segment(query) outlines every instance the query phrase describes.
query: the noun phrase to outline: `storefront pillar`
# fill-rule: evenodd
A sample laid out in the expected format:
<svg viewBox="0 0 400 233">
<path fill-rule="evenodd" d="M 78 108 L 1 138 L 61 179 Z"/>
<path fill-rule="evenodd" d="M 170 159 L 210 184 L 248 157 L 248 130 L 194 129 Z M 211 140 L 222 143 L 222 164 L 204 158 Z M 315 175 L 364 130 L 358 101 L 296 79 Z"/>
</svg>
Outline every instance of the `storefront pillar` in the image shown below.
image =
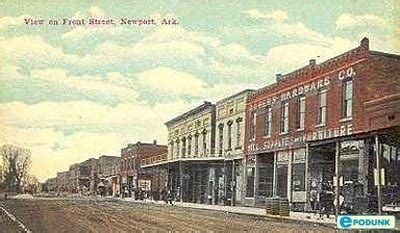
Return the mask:
<svg viewBox="0 0 400 233">
<path fill-rule="evenodd" d="M 309 203 L 310 197 L 310 182 L 311 180 L 309 176 L 310 176 L 309 167 L 309 143 L 306 143 L 305 150 L 305 184 L 304 182 L 306 194 L 306 198 L 305 202 L 306 202 L 304 207 L 305 209 L 304 211 L 311 209 L 310 206 L 310 201 Z"/>
<path fill-rule="evenodd" d="M 335 187 L 335 199 L 336 205 L 335 212 L 336 218 L 339 216 L 340 212 L 340 198 L 339 200 L 340 194 L 340 142 L 338 141 L 336 142 L 335 161 L 335 176 L 336 178 L 334 183 Z"/>
<path fill-rule="evenodd" d="M 288 170 L 288 176 L 287 181 L 288 179 L 287 186 L 287 195 L 289 203 L 291 203 L 292 199 L 292 166 L 294 154 L 294 150 L 291 150 L 289 153 Z"/>
<path fill-rule="evenodd" d="M 183 202 L 183 183 L 182 168 L 182 161 L 179 161 L 179 180 L 180 182 L 179 187 L 180 185 L 179 190 L 179 194 L 180 202 Z"/>
<path fill-rule="evenodd" d="M 231 182 L 231 206 L 234 206 L 235 198 L 235 194 L 236 190 L 234 189 L 235 185 L 235 161 L 233 158 L 232 163 L 232 170 L 231 177 L 232 175 Z"/>
<path fill-rule="evenodd" d="M 380 160 L 381 146 L 379 142 L 379 140 L 378 135 L 375 135 L 375 145 L 376 163 L 376 171 L 374 175 L 378 176 L 377 177 L 377 181 L 375 185 L 377 186 L 377 190 L 378 208 L 378 214 L 381 215 L 382 207 L 381 181 L 382 177 L 381 176 L 381 164 Z"/>
<path fill-rule="evenodd" d="M 274 152 L 273 170 L 273 196 L 274 198 L 277 194 L 277 152 Z"/>
<path fill-rule="evenodd" d="M 259 164 L 258 157 L 256 154 L 254 160 L 255 160 L 255 164 L 254 181 L 254 200 L 253 205 L 257 204 L 256 203 L 257 198 L 258 200 L 258 192 L 259 170 Z"/>
</svg>

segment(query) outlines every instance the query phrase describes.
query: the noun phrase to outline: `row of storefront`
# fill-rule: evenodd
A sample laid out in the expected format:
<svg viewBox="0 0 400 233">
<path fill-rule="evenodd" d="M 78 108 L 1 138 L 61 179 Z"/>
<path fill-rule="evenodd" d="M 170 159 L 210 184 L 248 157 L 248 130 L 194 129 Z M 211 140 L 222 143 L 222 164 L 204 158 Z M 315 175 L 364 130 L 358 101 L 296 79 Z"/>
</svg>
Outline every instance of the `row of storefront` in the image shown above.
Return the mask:
<svg viewBox="0 0 400 233">
<path fill-rule="evenodd" d="M 292 211 L 316 211 L 322 208 L 326 211 L 346 211 L 351 212 L 380 211 L 389 206 L 398 206 L 400 194 L 400 93 L 400 56 L 370 50 L 368 38 L 364 38 L 358 47 L 319 64 L 312 60 L 305 67 L 284 75 L 277 75 L 275 83 L 255 91 L 247 90 L 213 104 L 208 102 L 167 122 L 168 134 L 168 155 L 165 160 L 143 165 L 143 169 L 163 169 L 167 171 L 168 179 L 165 189 L 173 193 L 178 201 L 226 205 L 235 205 L 264 206 L 267 198 L 276 197 L 288 198 Z"/>
</svg>

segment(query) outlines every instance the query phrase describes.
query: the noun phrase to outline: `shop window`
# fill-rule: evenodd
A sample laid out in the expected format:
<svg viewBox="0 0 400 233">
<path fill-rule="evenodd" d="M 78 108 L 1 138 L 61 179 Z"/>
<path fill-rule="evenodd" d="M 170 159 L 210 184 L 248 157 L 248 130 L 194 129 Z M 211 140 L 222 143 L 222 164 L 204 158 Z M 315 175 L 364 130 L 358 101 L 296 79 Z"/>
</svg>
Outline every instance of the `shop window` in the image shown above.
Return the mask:
<svg viewBox="0 0 400 233">
<path fill-rule="evenodd" d="M 305 106 L 306 108 L 305 102 L 306 98 L 303 96 L 298 99 L 297 117 L 297 128 L 300 129 L 304 129 L 305 121 Z"/>
<path fill-rule="evenodd" d="M 268 197 L 272 197 L 273 195 L 273 163 L 266 163 L 263 167 L 260 166 L 259 169 L 258 195 L 261 196 Z"/>
<path fill-rule="evenodd" d="M 278 164 L 277 167 L 277 196 L 282 197 L 287 197 L 288 173 L 288 165 L 286 164 Z"/>
<path fill-rule="evenodd" d="M 305 163 L 295 163 L 297 164 L 293 164 L 292 171 L 292 183 L 293 191 L 305 191 Z"/>
<path fill-rule="evenodd" d="M 271 124 L 272 116 L 271 107 L 267 107 L 265 111 L 265 119 L 264 132 L 264 136 L 270 136 L 271 134 Z"/>
<path fill-rule="evenodd" d="M 342 117 L 344 118 L 348 118 L 352 116 L 352 108 L 353 90 L 353 83 L 352 79 L 348 79 L 344 81 L 343 86 L 343 92 L 342 113 Z"/>
<path fill-rule="evenodd" d="M 255 172 L 255 168 L 253 167 L 249 167 L 247 168 L 247 172 L 246 193 L 246 197 L 254 197 L 254 186 Z"/>
<path fill-rule="evenodd" d="M 289 124 L 289 103 L 287 102 L 281 104 L 281 110 L 280 127 L 280 132 L 282 133 L 286 133 L 288 132 Z"/>
<path fill-rule="evenodd" d="M 317 124 L 320 125 L 325 125 L 326 121 L 327 107 L 326 94 L 326 90 L 323 90 L 319 93 L 318 98 L 319 102 L 318 109 L 318 115 Z"/>
</svg>

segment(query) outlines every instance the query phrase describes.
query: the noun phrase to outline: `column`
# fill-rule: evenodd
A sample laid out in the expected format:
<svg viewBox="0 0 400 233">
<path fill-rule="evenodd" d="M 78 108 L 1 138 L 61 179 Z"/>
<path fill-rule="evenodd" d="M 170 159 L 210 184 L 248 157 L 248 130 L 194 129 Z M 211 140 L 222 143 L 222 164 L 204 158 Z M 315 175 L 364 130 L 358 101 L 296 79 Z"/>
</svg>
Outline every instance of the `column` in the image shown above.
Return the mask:
<svg viewBox="0 0 400 233">
<path fill-rule="evenodd" d="M 289 203 L 291 204 L 292 196 L 292 166 L 294 154 L 294 150 L 292 150 L 289 152 L 288 167 L 288 176 L 287 181 L 288 179 L 287 188 L 287 195 Z"/>
<path fill-rule="evenodd" d="M 182 168 L 182 161 L 179 161 L 179 173 L 180 185 L 179 194 L 180 198 L 180 202 L 183 202 L 183 183 Z"/>
<path fill-rule="evenodd" d="M 236 184 L 235 179 L 235 160 L 232 160 L 232 172 L 231 187 L 231 206 L 234 206 L 235 198 L 235 182 Z"/>
<path fill-rule="evenodd" d="M 381 150 L 381 144 L 380 146 L 378 135 L 376 135 L 375 138 L 375 145 L 376 163 L 376 174 L 378 179 L 377 180 L 377 184 L 375 184 L 377 187 L 378 206 L 378 211 L 379 215 L 381 215 L 382 207 L 382 202 L 381 183 L 381 173 L 380 171 L 381 167 L 380 160 L 381 154 L 380 156 Z"/>
<path fill-rule="evenodd" d="M 258 197 L 258 186 L 259 174 L 258 157 L 256 154 L 254 158 L 255 159 L 255 163 L 254 178 L 254 204 L 253 202 L 254 206 L 256 204 L 256 200 Z"/>
<path fill-rule="evenodd" d="M 336 217 L 338 217 L 340 213 L 340 205 L 339 200 L 340 194 L 339 196 L 340 188 L 340 141 L 337 141 L 336 143 L 335 162 L 335 175 L 336 179 L 335 183 L 335 196 L 336 204 L 335 213 Z"/>
<path fill-rule="evenodd" d="M 274 198 L 277 194 L 277 153 L 279 152 L 274 152 L 273 170 L 273 196 Z"/>
<path fill-rule="evenodd" d="M 310 185 L 309 180 L 310 182 L 309 175 L 309 145 L 310 144 L 306 143 L 305 154 L 305 183 L 306 197 L 305 210 L 306 212 L 309 208 L 310 209 L 309 201 L 310 189 Z"/>
</svg>

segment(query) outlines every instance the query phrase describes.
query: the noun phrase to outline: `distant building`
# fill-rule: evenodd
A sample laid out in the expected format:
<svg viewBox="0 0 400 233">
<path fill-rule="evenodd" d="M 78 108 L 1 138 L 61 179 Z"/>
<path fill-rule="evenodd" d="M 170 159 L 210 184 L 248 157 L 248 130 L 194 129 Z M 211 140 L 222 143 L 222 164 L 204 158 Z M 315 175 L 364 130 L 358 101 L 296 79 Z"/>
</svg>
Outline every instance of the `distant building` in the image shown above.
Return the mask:
<svg viewBox="0 0 400 233">
<path fill-rule="evenodd" d="M 116 196 L 119 189 L 119 187 L 117 187 L 119 179 L 118 180 L 119 171 L 118 167 L 120 159 L 120 158 L 121 157 L 104 155 L 99 157 L 97 164 L 97 175 L 100 182 L 97 185 L 97 193 L 106 196 Z"/>
<path fill-rule="evenodd" d="M 121 150 L 120 171 L 121 194 L 129 197 L 133 196 L 137 198 L 141 195 L 140 190 L 142 189 L 138 186 L 151 186 L 151 175 L 142 170 L 140 165 L 142 160 L 151 157 L 161 155 L 167 153 L 167 146 L 163 145 L 158 145 L 155 139 L 153 143 L 144 143 L 138 142 L 135 144 L 130 144 L 126 147 Z"/>
</svg>

